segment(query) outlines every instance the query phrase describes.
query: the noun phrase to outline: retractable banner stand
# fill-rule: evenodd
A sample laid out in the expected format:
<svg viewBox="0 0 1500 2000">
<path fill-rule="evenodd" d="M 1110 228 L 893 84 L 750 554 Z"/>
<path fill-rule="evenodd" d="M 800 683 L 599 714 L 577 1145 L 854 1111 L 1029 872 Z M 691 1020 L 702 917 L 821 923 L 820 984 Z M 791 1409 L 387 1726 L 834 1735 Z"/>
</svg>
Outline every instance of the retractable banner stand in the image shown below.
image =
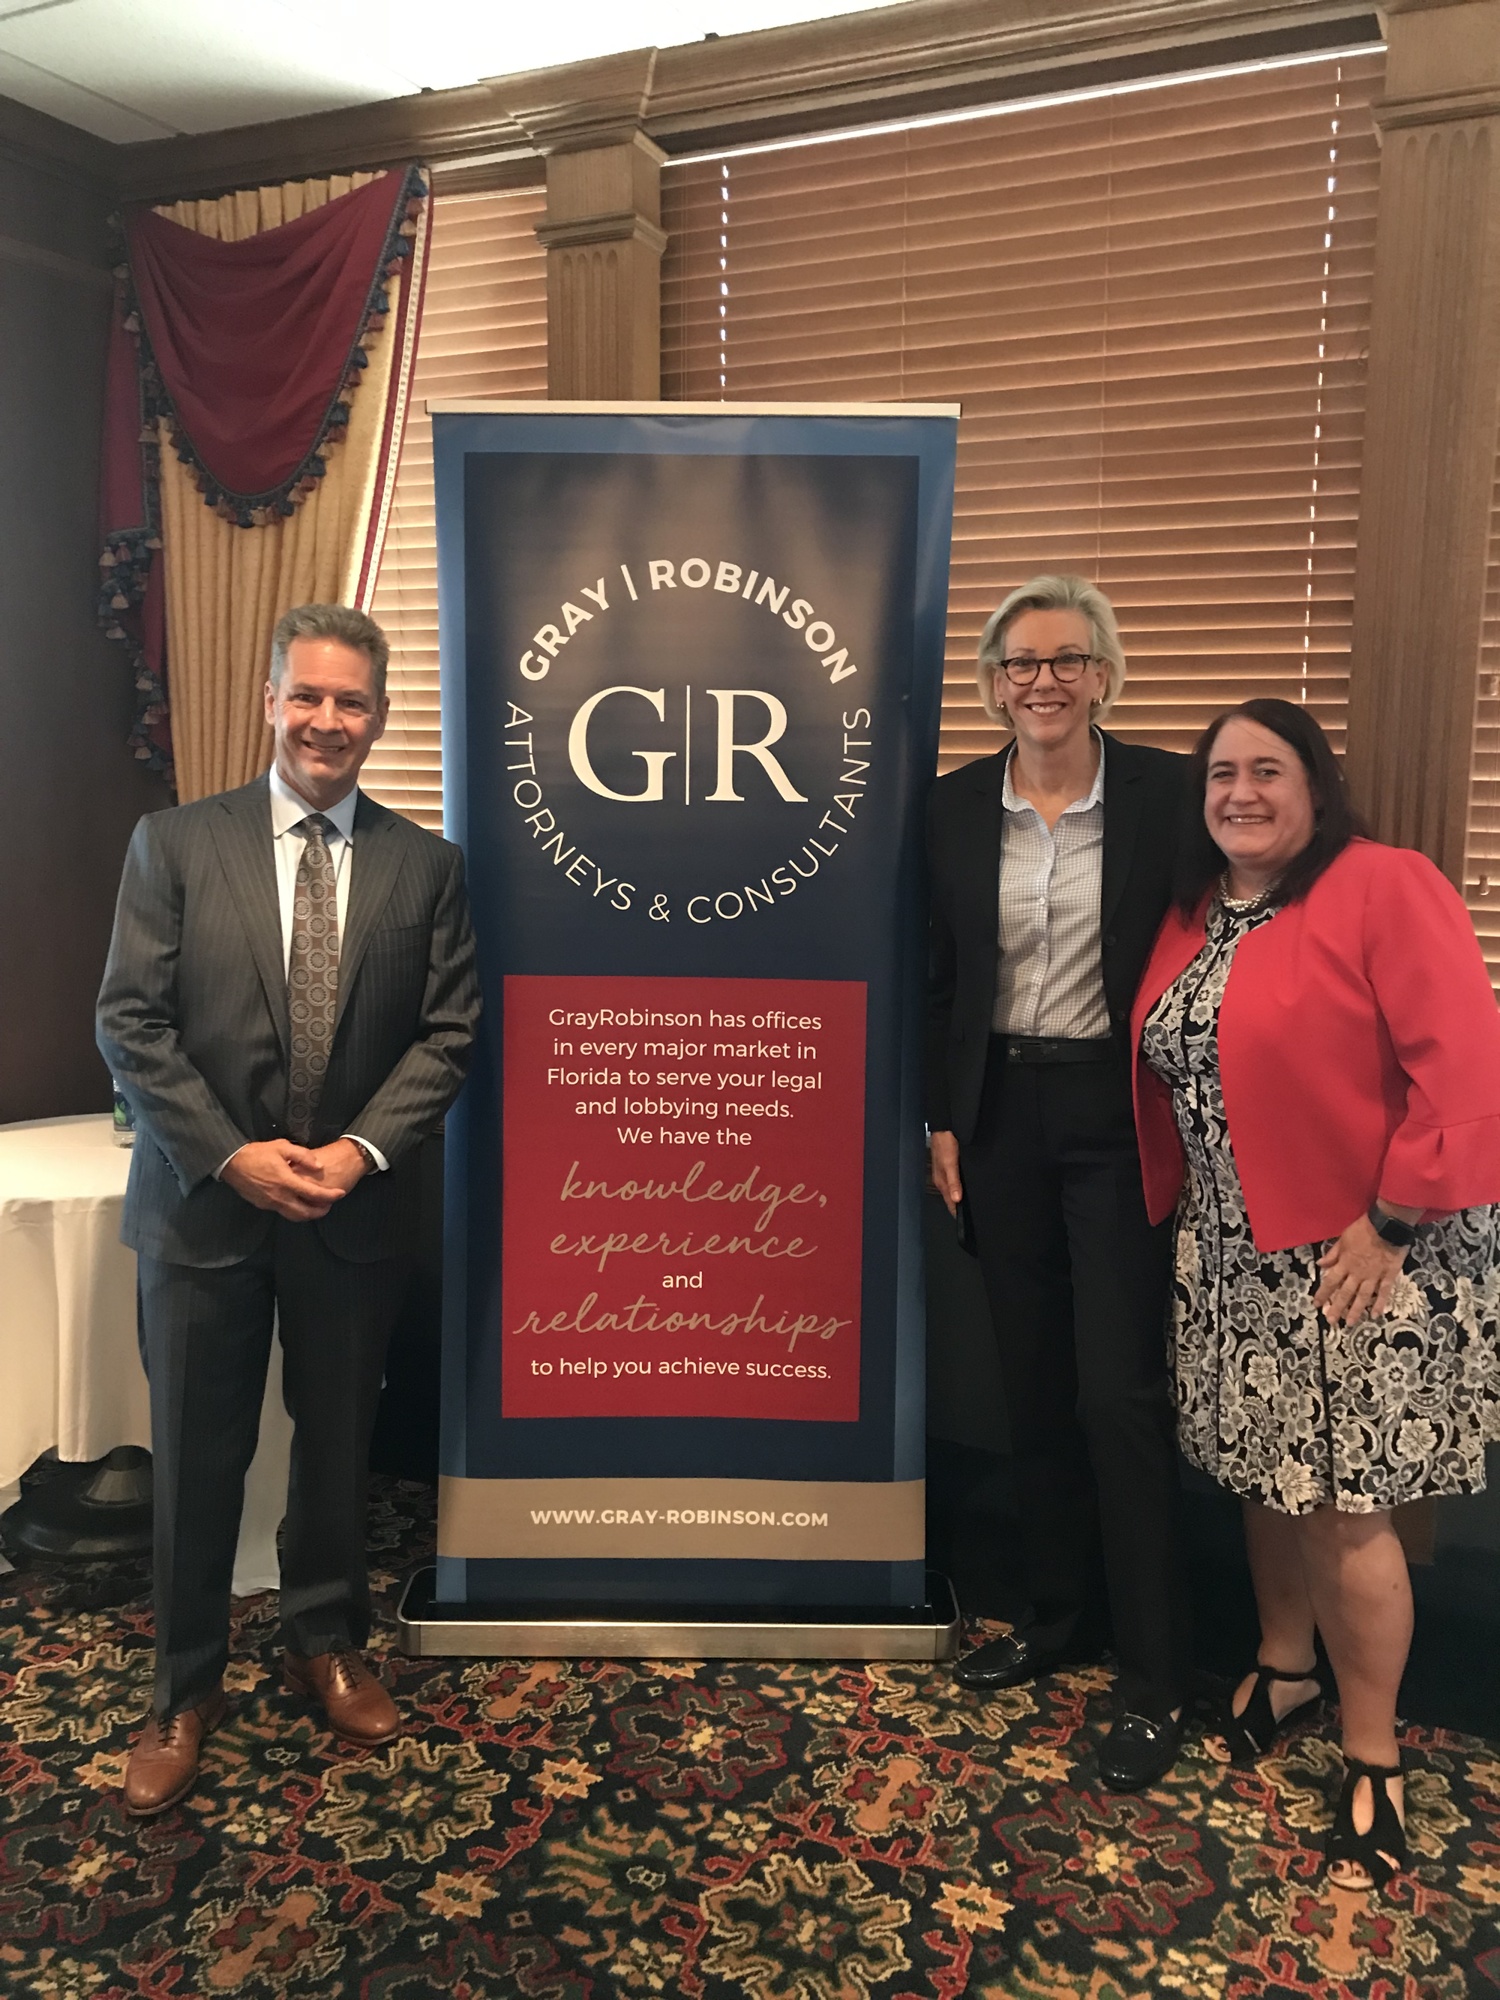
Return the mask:
<svg viewBox="0 0 1500 2000">
<path fill-rule="evenodd" d="M 924 1604 L 920 1038 L 924 951 L 921 807 L 936 764 L 957 408 L 471 404 L 434 406 L 447 832 L 466 849 L 486 1008 L 472 1082 L 450 1124 L 440 1551 L 431 1607 L 606 1607 L 629 1623 L 689 1607 L 755 1616 L 796 1607 L 912 1607 Z"/>
</svg>

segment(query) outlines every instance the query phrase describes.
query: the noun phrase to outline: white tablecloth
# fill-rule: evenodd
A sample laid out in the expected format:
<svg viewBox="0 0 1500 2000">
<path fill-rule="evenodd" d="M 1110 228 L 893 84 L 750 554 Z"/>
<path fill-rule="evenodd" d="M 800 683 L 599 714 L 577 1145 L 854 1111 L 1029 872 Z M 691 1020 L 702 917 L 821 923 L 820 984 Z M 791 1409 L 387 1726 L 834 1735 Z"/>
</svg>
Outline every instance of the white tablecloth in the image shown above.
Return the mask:
<svg viewBox="0 0 1500 2000">
<path fill-rule="evenodd" d="M 49 1447 L 67 1461 L 93 1461 L 119 1445 L 151 1446 L 148 1391 L 136 1341 L 135 1256 L 119 1242 L 120 1218 L 130 1153 L 114 1143 L 108 1115 L 89 1115 L 0 1127 L 0 1505 L 13 1500 L 20 1475 Z M 285 1507 L 291 1428 L 281 1400 L 280 1346 L 274 1343 L 258 1448 L 249 1476 L 234 1578 L 236 1595 L 277 1585 L 275 1534 Z"/>
</svg>

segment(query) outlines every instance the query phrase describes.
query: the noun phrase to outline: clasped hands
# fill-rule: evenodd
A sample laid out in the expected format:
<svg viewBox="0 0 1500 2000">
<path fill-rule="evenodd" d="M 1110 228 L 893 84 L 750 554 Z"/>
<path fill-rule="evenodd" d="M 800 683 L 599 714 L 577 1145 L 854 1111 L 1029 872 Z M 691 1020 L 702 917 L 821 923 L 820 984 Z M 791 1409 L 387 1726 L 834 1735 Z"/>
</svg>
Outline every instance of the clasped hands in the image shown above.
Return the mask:
<svg viewBox="0 0 1500 2000">
<path fill-rule="evenodd" d="M 248 1143 L 233 1154 L 220 1171 L 220 1180 L 253 1206 L 273 1212 L 290 1221 L 320 1220 L 369 1170 L 363 1152 L 349 1139 L 341 1138 L 317 1148 L 307 1148 L 285 1139 Z"/>
</svg>

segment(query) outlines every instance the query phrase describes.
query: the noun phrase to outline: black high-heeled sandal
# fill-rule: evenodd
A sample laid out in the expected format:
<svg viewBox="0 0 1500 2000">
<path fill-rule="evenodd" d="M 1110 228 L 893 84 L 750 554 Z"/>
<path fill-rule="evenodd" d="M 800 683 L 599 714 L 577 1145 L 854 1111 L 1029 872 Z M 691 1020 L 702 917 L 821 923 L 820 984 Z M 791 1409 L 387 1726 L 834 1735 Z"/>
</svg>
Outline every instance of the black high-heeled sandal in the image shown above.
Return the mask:
<svg viewBox="0 0 1500 2000">
<path fill-rule="evenodd" d="M 1229 1749 L 1231 1763 L 1238 1768 L 1251 1768 L 1288 1736 L 1298 1721 L 1312 1714 L 1326 1698 L 1316 1663 L 1311 1670 L 1288 1672 L 1258 1664 L 1255 1670 L 1255 1682 L 1242 1713 L 1234 1714 L 1231 1696 L 1226 1700 L 1212 1732 L 1221 1736 Z M 1318 1682 L 1318 1692 L 1277 1717 L 1269 1697 L 1272 1683 L 1310 1681 Z"/>
<path fill-rule="evenodd" d="M 1408 1858 L 1404 1826 L 1387 1788 L 1389 1779 L 1404 1777 L 1404 1766 L 1374 1766 L 1346 1756 L 1346 1775 L 1336 1808 L 1334 1822 L 1325 1842 L 1325 1874 L 1338 1862 L 1350 1862 L 1365 1871 L 1375 1892 L 1383 1889 L 1393 1876 L 1406 1870 Z M 1372 1797 L 1372 1819 L 1368 1831 L 1359 1834 L 1354 1827 L 1354 1796 L 1361 1779 L 1370 1782 Z M 1346 1887 L 1353 1893 L 1364 1892 L 1364 1886 L 1330 1881 L 1332 1887 Z"/>
</svg>

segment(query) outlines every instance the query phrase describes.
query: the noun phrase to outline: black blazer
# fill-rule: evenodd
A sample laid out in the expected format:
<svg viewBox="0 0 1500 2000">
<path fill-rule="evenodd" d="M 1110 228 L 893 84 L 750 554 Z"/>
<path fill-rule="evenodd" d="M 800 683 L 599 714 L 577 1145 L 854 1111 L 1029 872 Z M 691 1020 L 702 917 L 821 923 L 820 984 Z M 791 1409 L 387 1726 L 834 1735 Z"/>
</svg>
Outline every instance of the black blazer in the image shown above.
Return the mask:
<svg viewBox="0 0 1500 2000">
<path fill-rule="evenodd" d="M 973 1138 L 979 1111 L 995 997 L 999 932 L 998 889 L 1003 819 L 1002 794 L 1006 749 L 939 778 L 929 799 L 928 837 L 931 907 L 931 959 L 926 1058 L 927 1121 L 931 1130 L 954 1130 L 961 1144 Z M 1177 754 L 1129 744 L 1105 733 L 1104 829 L 1101 898 L 1101 954 L 1105 995 L 1115 1034 L 1126 1047 L 1132 1005 L 1154 938 L 1169 904 L 1188 759 Z"/>
<path fill-rule="evenodd" d="M 97 1043 L 138 1119 L 121 1232 L 128 1246 L 167 1261 L 208 1268 L 241 1262 L 262 1244 L 274 1220 L 212 1177 L 240 1144 L 285 1136 L 290 1028 L 268 785 L 264 776 L 246 787 L 146 817 L 138 824 L 127 856 L 97 1015 Z M 411 1248 L 415 1229 L 419 1140 L 438 1126 L 463 1080 L 480 1006 L 474 948 L 459 850 L 360 794 L 356 811 L 349 905 L 341 948 L 335 1033 L 311 1144 L 319 1145 L 352 1130 L 382 1151 L 391 1170 L 367 1175 L 315 1226 L 338 1256 L 369 1262 Z"/>
</svg>

